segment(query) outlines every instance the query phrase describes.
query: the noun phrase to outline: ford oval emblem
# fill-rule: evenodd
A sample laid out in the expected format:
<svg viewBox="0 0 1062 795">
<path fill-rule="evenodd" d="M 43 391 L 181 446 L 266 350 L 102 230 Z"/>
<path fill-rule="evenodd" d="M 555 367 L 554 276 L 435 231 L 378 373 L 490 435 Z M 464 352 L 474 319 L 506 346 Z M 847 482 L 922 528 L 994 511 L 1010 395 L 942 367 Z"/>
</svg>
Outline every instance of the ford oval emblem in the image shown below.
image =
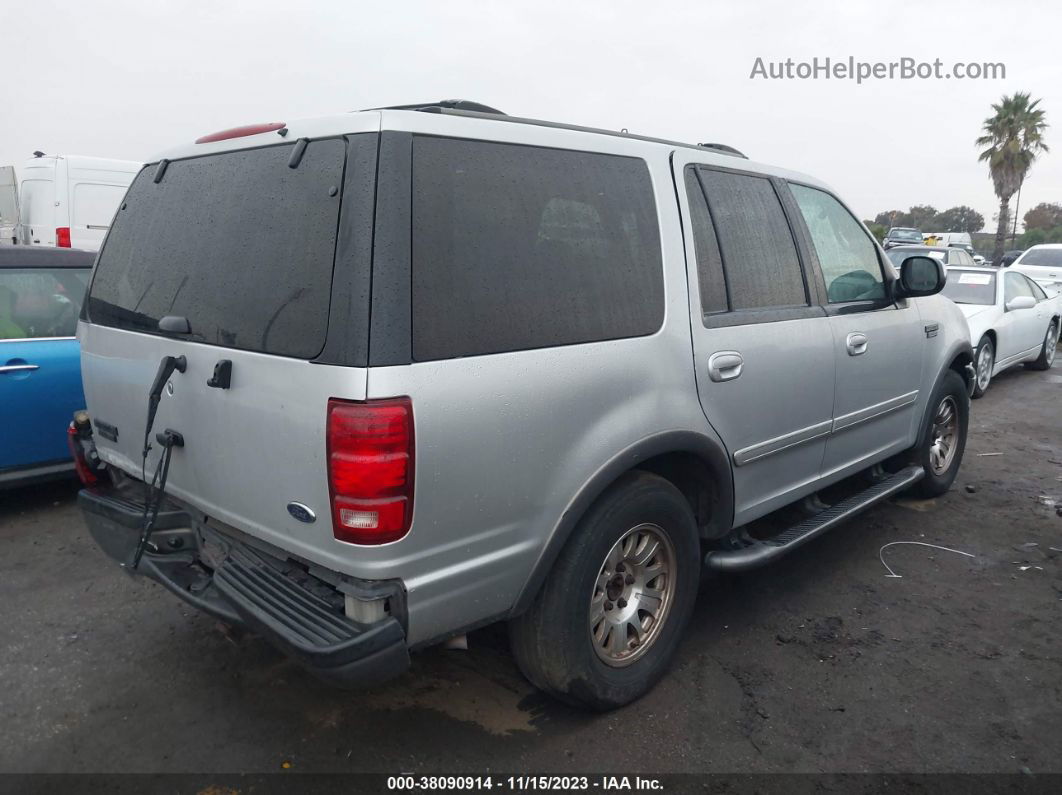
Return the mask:
<svg viewBox="0 0 1062 795">
<path fill-rule="evenodd" d="M 288 503 L 286 507 L 290 515 L 297 520 L 304 523 L 313 523 L 316 519 L 316 515 L 314 511 L 307 506 L 301 503 L 292 501 Z"/>
</svg>

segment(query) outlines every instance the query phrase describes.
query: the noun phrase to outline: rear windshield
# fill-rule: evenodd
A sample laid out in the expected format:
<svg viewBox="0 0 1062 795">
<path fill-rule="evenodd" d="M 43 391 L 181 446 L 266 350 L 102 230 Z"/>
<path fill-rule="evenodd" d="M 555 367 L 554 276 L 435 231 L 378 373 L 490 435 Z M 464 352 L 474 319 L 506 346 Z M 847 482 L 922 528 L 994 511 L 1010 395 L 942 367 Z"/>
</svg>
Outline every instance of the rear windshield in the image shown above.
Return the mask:
<svg viewBox="0 0 1062 795">
<path fill-rule="evenodd" d="M 918 230 L 910 229 L 904 229 L 894 228 L 888 232 L 888 237 L 892 239 L 911 240 L 921 242 L 923 238 L 921 234 Z"/>
<path fill-rule="evenodd" d="M 947 281 L 942 293 L 956 303 L 962 304 L 991 305 L 995 303 L 995 281 L 996 277 L 995 273 L 958 270 L 949 270 L 947 274 Z"/>
<path fill-rule="evenodd" d="M 1062 249 L 1031 249 L 1022 255 L 1018 264 L 1025 265 L 1053 267 L 1062 267 Z"/>
<path fill-rule="evenodd" d="M 159 320 L 166 316 L 184 316 L 192 329 L 188 339 L 228 347 L 310 359 L 323 349 L 329 305 L 345 147 L 339 139 L 310 142 L 296 168 L 288 167 L 295 143 L 169 162 L 160 182 L 155 183 L 156 165 L 143 169 L 131 186 L 99 259 L 87 303 L 88 318 L 92 323 L 157 334 Z"/>
</svg>

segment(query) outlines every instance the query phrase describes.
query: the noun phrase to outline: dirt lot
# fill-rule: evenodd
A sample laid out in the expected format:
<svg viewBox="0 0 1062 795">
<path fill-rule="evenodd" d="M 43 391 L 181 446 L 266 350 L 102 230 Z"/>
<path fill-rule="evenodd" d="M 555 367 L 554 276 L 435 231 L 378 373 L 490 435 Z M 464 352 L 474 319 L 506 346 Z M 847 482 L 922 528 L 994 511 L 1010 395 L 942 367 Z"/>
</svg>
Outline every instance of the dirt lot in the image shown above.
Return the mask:
<svg viewBox="0 0 1062 795">
<path fill-rule="evenodd" d="M 474 633 L 467 652 L 434 649 L 416 656 L 411 672 L 372 693 L 346 693 L 321 685 L 252 636 L 233 636 L 153 584 L 127 578 L 92 545 L 75 506 L 75 486 L 66 484 L 0 494 L 0 597 L 4 619 L 0 631 L 0 771 L 248 772 L 295 771 L 459 772 L 957 771 L 1062 772 L 1062 518 L 1051 501 L 1062 503 L 1062 369 L 1044 374 L 1015 369 L 996 380 L 985 398 L 974 403 L 967 457 L 953 492 L 934 502 L 898 500 L 877 508 L 765 571 L 705 583 L 688 637 L 669 676 L 643 701 L 610 715 L 585 715 L 540 698 L 522 679 L 506 649 L 502 628 Z M 972 558 L 919 546 L 892 546 L 882 554 L 900 578 L 888 578 L 878 550 L 893 541 L 924 541 L 969 552 Z"/>
</svg>

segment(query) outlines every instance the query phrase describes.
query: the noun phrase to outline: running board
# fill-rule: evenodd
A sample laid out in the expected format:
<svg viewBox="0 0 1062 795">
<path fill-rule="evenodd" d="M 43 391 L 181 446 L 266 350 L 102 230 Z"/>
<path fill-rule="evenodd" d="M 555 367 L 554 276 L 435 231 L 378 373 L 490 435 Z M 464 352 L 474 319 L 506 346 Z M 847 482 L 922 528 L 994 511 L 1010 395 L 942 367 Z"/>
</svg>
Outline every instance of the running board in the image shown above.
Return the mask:
<svg viewBox="0 0 1062 795">
<path fill-rule="evenodd" d="M 707 568 L 715 571 L 740 572 L 766 565 L 873 505 L 909 487 L 923 478 L 925 473 L 922 467 L 915 465 L 906 468 L 880 481 L 863 491 L 831 506 L 769 539 L 754 541 L 746 546 L 736 549 L 709 552 L 705 557 L 704 563 Z"/>
</svg>

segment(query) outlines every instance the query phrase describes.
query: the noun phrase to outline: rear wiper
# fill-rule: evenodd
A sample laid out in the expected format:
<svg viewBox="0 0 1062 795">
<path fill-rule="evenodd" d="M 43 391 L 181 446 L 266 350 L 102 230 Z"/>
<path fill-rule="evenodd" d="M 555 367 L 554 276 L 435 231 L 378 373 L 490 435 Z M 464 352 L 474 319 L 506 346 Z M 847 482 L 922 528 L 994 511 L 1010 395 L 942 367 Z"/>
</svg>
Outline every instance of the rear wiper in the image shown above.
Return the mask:
<svg viewBox="0 0 1062 795">
<path fill-rule="evenodd" d="M 157 326 L 158 330 L 166 333 L 186 335 L 192 333 L 191 327 L 187 318 L 183 316 L 168 315 L 163 317 L 158 321 Z"/>
</svg>

